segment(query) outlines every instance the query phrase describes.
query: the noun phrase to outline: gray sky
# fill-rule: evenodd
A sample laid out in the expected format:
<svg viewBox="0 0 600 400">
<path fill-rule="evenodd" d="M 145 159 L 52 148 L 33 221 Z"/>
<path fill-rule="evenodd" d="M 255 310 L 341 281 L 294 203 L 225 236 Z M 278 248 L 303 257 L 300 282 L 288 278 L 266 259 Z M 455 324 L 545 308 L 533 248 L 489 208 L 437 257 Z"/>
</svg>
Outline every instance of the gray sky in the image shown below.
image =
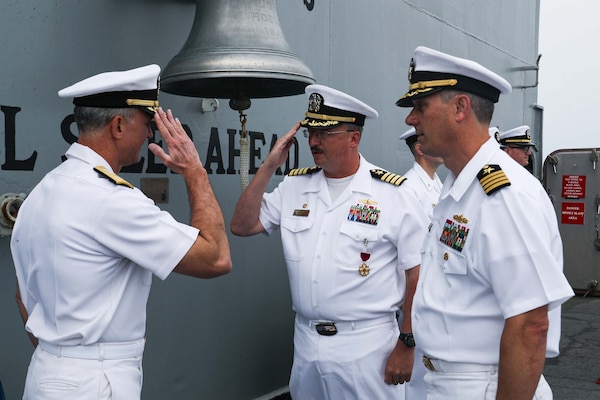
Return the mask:
<svg viewBox="0 0 600 400">
<path fill-rule="evenodd" d="M 600 91 L 600 47 L 597 42 L 600 37 L 600 24 L 598 20 L 600 8 L 600 0 L 541 0 L 540 29 L 540 52 L 542 56 L 540 60 L 538 104 L 544 107 L 544 119 L 543 158 L 556 149 L 571 148 L 583 148 L 600 147 L 600 109 L 597 96 Z"/>
</svg>

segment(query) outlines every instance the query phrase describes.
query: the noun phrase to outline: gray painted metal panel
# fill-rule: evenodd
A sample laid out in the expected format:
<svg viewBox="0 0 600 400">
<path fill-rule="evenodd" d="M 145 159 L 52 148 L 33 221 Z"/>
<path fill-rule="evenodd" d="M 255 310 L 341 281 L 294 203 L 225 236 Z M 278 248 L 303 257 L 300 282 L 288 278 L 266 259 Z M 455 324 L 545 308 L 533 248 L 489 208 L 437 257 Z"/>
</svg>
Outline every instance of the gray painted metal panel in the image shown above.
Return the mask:
<svg viewBox="0 0 600 400">
<path fill-rule="evenodd" d="M 544 162 L 544 185 L 553 203 L 558 220 L 560 233 L 563 241 L 564 259 L 564 272 L 571 285 L 576 292 L 583 293 L 596 294 L 596 287 L 600 278 L 600 172 L 599 149 L 593 148 L 584 149 L 563 149 L 552 152 Z"/>
<path fill-rule="evenodd" d="M 329 85 L 357 96 L 378 110 L 381 118 L 367 124 L 361 150 L 364 156 L 391 171 L 403 173 L 413 164 L 408 148 L 396 138 L 407 129 L 403 121 L 409 110 L 397 108 L 394 103 L 406 90 L 408 65 L 415 46 L 424 45 L 481 62 L 506 78 L 517 89 L 499 102 L 492 123 L 506 129 L 525 124 L 531 125 L 536 143 L 541 143 L 541 126 L 536 125 L 532 108 L 537 102 L 536 71 L 538 40 L 539 0 L 457 0 L 440 2 L 436 0 L 287 0 L 278 2 L 280 24 L 291 48 L 312 70 L 318 83 Z M 156 63 L 164 67 L 183 45 L 191 28 L 195 7 L 193 0 L 113 0 L 91 1 L 69 0 L 34 2 L 6 0 L 0 4 L 0 41 L 2 48 L 0 76 L 0 193 L 28 193 L 44 174 L 58 164 L 76 130 L 69 118 L 73 108 L 68 100 L 57 98 L 57 90 L 95 73 Z M 245 238 L 230 237 L 234 266 L 230 275 L 206 282 L 174 274 L 163 282 L 155 280 L 148 304 L 147 342 L 143 399 L 254 399 L 285 387 L 291 367 L 293 316 L 279 236 Z M 240 193 L 238 144 L 239 117 L 222 98 L 216 112 L 202 112 L 202 99 L 186 98 L 162 93 L 160 100 L 163 107 L 172 108 L 189 129 L 209 172 L 228 223 Z M 15 278 L 7 237 L 0 237 L 0 376 L 8 398 L 19 398 L 32 349 L 23 330 L 14 300 Z M 307 105 L 304 95 L 272 99 L 256 99 L 246 112 L 252 137 L 250 167 L 259 167 L 273 140 L 302 118 Z M 142 170 L 121 174 L 138 187 L 142 178 L 168 178 L 169 202 L 160 205 L 181 221 L 189 220 L 186 190 L 181 177 L 160 169 L 144 146 Z M 313 165 L 304 137 L 298 136 L 297 156 L 292 154 L 289 167 Z M 270 190 L 283 178 L 276 174 L 269 185 Z"/>
</svg>

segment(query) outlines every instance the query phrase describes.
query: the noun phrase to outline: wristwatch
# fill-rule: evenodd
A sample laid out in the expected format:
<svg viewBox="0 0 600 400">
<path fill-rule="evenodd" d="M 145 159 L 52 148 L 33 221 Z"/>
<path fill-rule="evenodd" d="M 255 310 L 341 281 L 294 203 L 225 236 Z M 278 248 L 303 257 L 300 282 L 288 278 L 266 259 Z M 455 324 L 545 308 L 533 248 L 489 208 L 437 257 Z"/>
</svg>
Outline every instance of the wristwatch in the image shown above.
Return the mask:
<svg viewBox="0 0 600 400">
<path fill-rule="evenodd" d="M 414 347 L 415 345 L 415 343 L 414 338 L 412 333 L 403 333 L 401 332 L 399 336 L 399 340 L 403 342 L 406 346 L 410 347 Z"/>
</svg>

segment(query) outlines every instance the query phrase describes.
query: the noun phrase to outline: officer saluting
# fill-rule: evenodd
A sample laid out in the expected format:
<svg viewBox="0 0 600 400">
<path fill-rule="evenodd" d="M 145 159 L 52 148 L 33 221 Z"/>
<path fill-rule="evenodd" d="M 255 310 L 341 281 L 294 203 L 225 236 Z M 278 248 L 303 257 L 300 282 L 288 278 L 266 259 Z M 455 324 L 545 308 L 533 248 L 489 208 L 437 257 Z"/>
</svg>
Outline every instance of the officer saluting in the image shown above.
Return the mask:
<svg viewBox="0 0 600 400">
<path fill-rule="evenodd" d="M 562 248 L 555 214 L 546 192 L 533 176 L 510 159 L 490 136 L 489 127 L 494 107 L 500 95 L 510 93 L 512 87 L 506 80 L 477 63 L 424 47 L 417 47 L 410 65 L 409 90 L 396 102 L 399 107 L 413 107 L 405 122 L 415 127 L 418 140 L 424 153 L 441 157 L 449 170 L 423 246 L 422 268 L 412 310 L 415 339 L 429 370 L 425 378 L 429 400 L 512 399 L 551 398 L 551 390 L 541 375 L 546 356 L 557 355 L 560 326 L 560 305 L 574 294 L 562 272 Z"/>
<path fill-rule="evenodd" d="M 307 116 L 278 141 L 239 200 L 231 222 L 231 230 L 235 235 L 248 236 L 263 232 L 270 234 L 280 227 L 295 314 L 294 360 L 290 381 L 291 396 L 295 399 L 404 399 L 404 387 L 395 385 L 410 380 L 414 358 L 414 351 L 410 318 L 410 309 L 420 262 L 419 250 L 428 220 L 413 194 L 403 186 L 404 177 L 385 171 L 368 162 L 358 151 L 360 139 L 373 140 L 363 132 L 364 120 L 379 116 L 375 110 L 352 96 L 322 85 L 310 85 L 305 89 L 309 99 Z M 263 193 L 275 170 L 285 161 L 294 136 L 302 125 L 316 166 L 293 171 L 270 193 Z M 402 303 L 405 311 L 400 335 L 395 315 Z"/>
<path fill-rule="evenodd" d="M 23 398 L 41 400 L 59 398 L 133 400 L 140 398 L 142 386 L 142 361 L 145 344 L 146 306 L 154 274 L 164 281 L 172 271 L 204 279 L 228 273 L 231 268 L 230 252 L 222 214 L 194 145 L 178 120 L 158 107 L 159 65 L 149 65 L 131 70 L 106 72 L 88 78 L 60 91 L 58 96 L 72 98 L 79 136 L 66 152 L 66 161 L 48 173 L 32 191 L 21 206 L 11 239 L 11 247 L 20 292 L 17 296 L 27 331 L 39 340 L 28 370 Z M 188 191 L 191 210 L 190 225 L 179 223 L 168 213 L 161 210 L 137 188 L 117 175 L 122 167 L 138 162 L 142 145 L 154 134 L 151 127 L 153 117 L 167 147 L 168 154 L 154 142 L 148 147 L 169 168 L 183 177 Z"/>
</svg>

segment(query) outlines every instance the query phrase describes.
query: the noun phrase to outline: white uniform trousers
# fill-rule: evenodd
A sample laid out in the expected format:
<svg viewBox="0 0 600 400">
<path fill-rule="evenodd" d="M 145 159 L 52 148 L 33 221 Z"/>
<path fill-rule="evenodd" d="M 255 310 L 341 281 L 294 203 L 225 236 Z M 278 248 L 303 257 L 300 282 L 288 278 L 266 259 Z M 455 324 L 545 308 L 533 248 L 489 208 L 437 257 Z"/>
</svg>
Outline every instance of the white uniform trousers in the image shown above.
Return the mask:
<svg viewBox="0 0 600 400">
<path fill-rule="evenodd" d="M 38 345 L 33 355 L 28 369 L 23 397 L 24 400 L 140 400 L 143 377 L 141 354 L 135 357 L 122 359 L 107 359 L 103 360 L 75 358 L 53 354 L 44 350 Z"/>
<path fill-rule="evenodd" d="M 427 400 L 495 400 L 498 386 L 498 370 L 493 371 L 471 372 L 435 372 L 427 371 L 424 378 L 427 389 Z M 553 395 L 550 387 L 542 374 L 536 391 L 532 400 L 553 400 Z"/>
<path fill-rule="evenodd" d="M 406 389 L 406 400 L 427 400 L 427 392 L 424 380 L 424 377 L 427 371 L 428 371 L 422 361 L 422 352 L 417 348 L 415 348 L 414 359 L 414 364 L 410 382 L 405 383 Z"/>
<path fill-rule="evenodd" d="M 395 318 L 390 318 L 388 322 L 383 322 L 378 325 L 355 329 L 339 329 L 337 334 L 330 336 L 323 336 L 317 333 L 316 328 L 297 317 L 295 323 L 294 346 L 294 359 L 290 381 L 291 397 L 295 400 L 363 400 L 367 399 L 390 400 L 404 400 L 404 385 L 389 385 L 384 382 L 385 367 L 389 356 L 397 343 L 399 332 Z"/>
</svg>

